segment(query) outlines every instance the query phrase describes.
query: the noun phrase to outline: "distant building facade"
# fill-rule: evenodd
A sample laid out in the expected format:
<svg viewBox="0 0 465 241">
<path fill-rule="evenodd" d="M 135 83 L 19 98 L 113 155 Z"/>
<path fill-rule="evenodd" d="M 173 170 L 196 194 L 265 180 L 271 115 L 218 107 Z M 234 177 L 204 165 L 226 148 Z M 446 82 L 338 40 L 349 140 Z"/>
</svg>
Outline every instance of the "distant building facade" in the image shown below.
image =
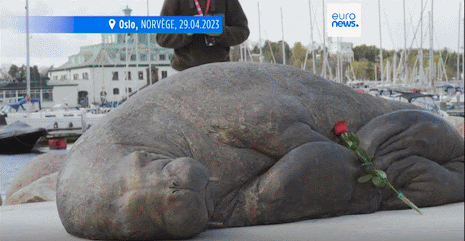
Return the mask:
<svg viewBox="0 0 465 241">
<path fill-rule="evenodd" d="M 170 67 L 170 59 L 173 54 L 173 50 L 160 47 L 156 42 L 155 34 L 102 34 L 102 43 L 94 45 L 86 46 L 81 47 L 78 54 L 70 56 L 68 62 L 61 66 L 50 70 L 49 75 L 50 80 L 49 84 L 55 87 L 54 92 L 64 97 L 64 100 L 54 98 L 58 101 L 63 101 L 71 105 L 81 105 L 85 106 L 88 103 L 99 103 L 103 100 L 110 101 L 120 101 L 144 86 L 152 84 L 177 72 Z M 77 98 L 72 97 L 67 99 L 62 93 L 71 91 L 77 91 Z M 127 7 L 123 10 L 126 16 L 129 16 L 132 10 Z"/>
</svg>

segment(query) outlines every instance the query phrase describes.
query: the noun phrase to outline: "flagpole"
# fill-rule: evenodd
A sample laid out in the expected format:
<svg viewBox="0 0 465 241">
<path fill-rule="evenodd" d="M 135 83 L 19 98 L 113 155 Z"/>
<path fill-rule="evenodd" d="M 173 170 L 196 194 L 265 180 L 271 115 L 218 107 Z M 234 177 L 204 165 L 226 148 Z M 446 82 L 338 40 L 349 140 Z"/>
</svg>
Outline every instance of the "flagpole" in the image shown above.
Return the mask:
<svg viewBox="0 0 465 241">
<path fill-rule="evenodd" d="M 27 53 L 26 70 L 27 88 L 27 96 L 30 97 L 31 97 L 30 76 L 30 56 L 29 37 L 29 13 L 28 0 L 26 0 L 26 37 Z"/>
</svg>

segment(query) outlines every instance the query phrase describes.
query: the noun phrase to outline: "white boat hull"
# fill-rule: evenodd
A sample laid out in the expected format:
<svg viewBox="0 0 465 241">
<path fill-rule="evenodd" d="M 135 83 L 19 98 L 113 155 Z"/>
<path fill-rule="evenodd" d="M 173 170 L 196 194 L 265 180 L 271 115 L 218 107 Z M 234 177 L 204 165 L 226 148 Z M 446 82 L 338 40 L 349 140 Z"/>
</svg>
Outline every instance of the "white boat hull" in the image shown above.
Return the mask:
<svg viewBox="0 0 465 241">
<path fill-rule="evenodd" d="M 83 118 L 74 113 L 73 115 L 69 114 L 68 116 L 60 116 L 56 114 L 50 113 L 44 112 L 46 113 L 30 113 L 12 114 L 8 115 L 5 119 L 8 124 L 18 121 L 24 122 L 34 128 L 44 128 L 48 130 L 58 129 L 83 129 L 83 123 L 86 128 L 97 123 L 102 117 L 106 116 L 106 114 L 93 114 L 87 115 Z"/>
</svg>

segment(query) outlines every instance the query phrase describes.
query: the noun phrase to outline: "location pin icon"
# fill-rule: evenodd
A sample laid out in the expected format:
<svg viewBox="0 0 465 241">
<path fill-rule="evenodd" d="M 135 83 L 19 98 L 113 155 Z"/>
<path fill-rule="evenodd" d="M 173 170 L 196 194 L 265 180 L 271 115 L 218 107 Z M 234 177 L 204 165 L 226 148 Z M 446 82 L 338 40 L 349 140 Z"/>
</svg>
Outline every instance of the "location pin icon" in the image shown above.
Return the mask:
<svg viewBox="0 0 465 241">
<path fill-rule="evenodd" d="M 114 19 L 110 19 L 109 22 L 110 28 L 113 29 L 115 25 L 115 20 Z"/>
</svg>

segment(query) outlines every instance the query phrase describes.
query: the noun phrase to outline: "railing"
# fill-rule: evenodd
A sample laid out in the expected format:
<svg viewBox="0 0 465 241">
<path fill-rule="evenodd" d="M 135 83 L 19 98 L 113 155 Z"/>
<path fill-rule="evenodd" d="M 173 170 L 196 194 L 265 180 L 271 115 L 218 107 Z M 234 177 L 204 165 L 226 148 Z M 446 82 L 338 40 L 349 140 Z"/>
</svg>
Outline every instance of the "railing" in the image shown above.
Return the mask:
<svg viewBox="0 0 465 241">
<path fill-rule="evenodd" d="M 15 103 L 20 101 L 18 100 L 25 98 L 21 96 L 17 97 L 3 98 L 0 99 L 0 103 L 3 105 L 4 104 Z"/>
</svg>

